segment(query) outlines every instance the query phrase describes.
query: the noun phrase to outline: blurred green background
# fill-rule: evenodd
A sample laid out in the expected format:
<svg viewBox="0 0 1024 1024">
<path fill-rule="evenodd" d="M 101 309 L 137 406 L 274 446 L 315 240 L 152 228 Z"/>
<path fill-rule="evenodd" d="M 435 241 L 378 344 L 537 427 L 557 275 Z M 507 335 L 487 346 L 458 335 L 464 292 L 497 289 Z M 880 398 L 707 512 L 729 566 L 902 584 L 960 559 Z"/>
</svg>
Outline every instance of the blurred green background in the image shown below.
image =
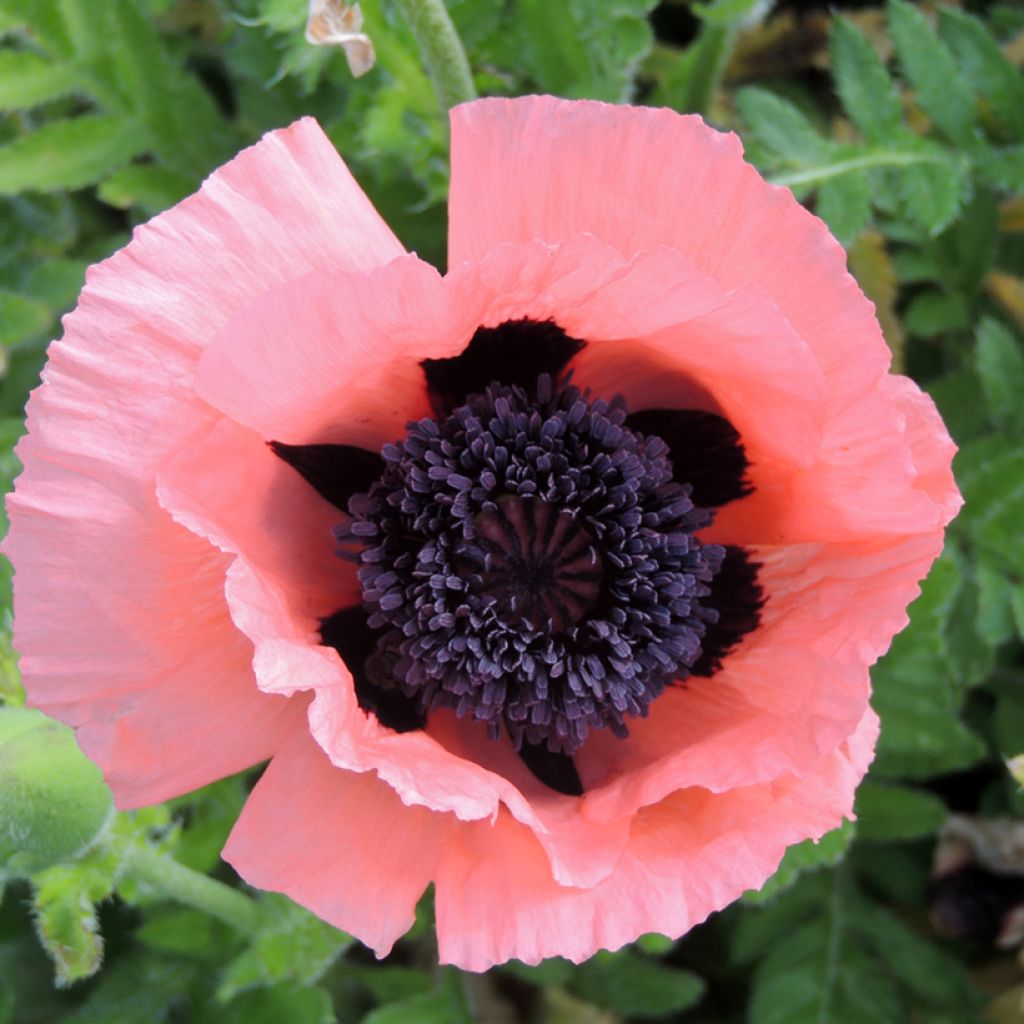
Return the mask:
<svg viewBox="0 0 1024 1024">
<path fill-rule="evenodd" d="M 1024 753 L 1024 198 L 1024 6 L 1018 3 L 756 3 L 751 0 L 448 0 L 481 94 L 539 92 L 671 106 L 740 133 L 751 161 L 819 214 L 848 249 L 850 268 L 875 304 L 897 366 L 934 395 L 960 448 L 956 469 L 967 503 L 912 613 L 912 624 L 872 674 L 883 730 L 877 759 L 857 799 L 858 823 L 790 851 L 775 879 L 677 942 L 654 936 L 581 965 L 506 966 L 479 977 L 436 967 L 429 897 L 414 930 L 384 962 L 280 896 L 243 894 L 217 854 L 253 779 L 231 778 L 166 806 L 110 817 L 101 843 L 80 849 L 110 813 L 107 791 L 62 729 L 25 711 L 10 636 L 10 568 L 0 577 L 0 1022 L 174 1022 L 436 1024 L 488 1021 L 595 1024 L 634 1020 L 769 1024 L 1024 1023 L 1024 979 L 1012 911 L 1024 905 L 1024 796 L 1007 760 Z M 378 64 L 355 80 L 340 49 L 305 42 L 306 0 L 0 0 L 0 475 L 7 490 L 19 468 L 12 451 L 49 342 L 82 286 L 86 266 L 125 244 L 134 226 L 193 191 L 208 172 L 265 132 L 309 113 L 319 119 L 382 214 L 409 248 L 443 267 L 448 164 L 445 120 L 409 29 L 389 0 L 364 0 L 362 8 Z M 12 793 L 32 779 L 27 805 L 52 811 L 47 840 L 28 849 L 15 825 Z M 939 835 L 959 837 L 960 870 L 932 878 Z M 180 865 L 178 891 L 146 884 L 167 863 Z M 251 928 L 225 924 L 250 914 Z"/>
</svg>

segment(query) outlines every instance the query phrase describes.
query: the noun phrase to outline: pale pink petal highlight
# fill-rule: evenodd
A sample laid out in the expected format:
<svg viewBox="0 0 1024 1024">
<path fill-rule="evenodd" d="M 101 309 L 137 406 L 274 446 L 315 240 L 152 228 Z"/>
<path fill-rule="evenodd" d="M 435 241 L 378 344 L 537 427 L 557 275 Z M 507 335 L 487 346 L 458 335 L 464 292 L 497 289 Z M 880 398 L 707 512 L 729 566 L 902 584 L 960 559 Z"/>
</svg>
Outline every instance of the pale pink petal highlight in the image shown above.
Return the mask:
<svg viewBox="0 0 1024 1024">
<path fill-rule="evenodd" d="M 172 521 L 155 499 L 156 477 L 164 463 L 210 428 L 211 412 L 190 390 L 197 360 L 203 348 L 231 315 L 271 285 L 319 268 L 363 269 L 396 258 L 403 249 L 372 208 L 315 122 L 307 120 L 267 137 L 214 174 L 198 193 L 136 231 L 132 243 L 90 272 L 77 309 L 65 319 L 65 337 L 51 346 L 43 383 L 29 400 L 27 436 L 17 450 L 26 467 L 8 504 L 12 525 L 5 548 L 15 565 L 16 636 L 31 702 L 77 727 L 84 748 L 103 768 L 122 806 L 164 800 L 265 759 L 276 748 L 295 713 L 281 697 L 259 695 L 253 676 L 251 644 L 230 623 L 224 596 L 225 555 Z"/>
<path fill-rule="evenodd" d="M 299 731 L 273 760 L 249 798 L 222 854 L 251 886 L 287 894 L 331 924 L 355 936 L 383 957 L 413 923 L 417 901 L 433 876 L 440 847 L 448 838 L 454 823 L 453 817 L 402 804 L 392 788 L 371 773 L 348 772 L 334 767 L 304 729 Z"/>
</svg>

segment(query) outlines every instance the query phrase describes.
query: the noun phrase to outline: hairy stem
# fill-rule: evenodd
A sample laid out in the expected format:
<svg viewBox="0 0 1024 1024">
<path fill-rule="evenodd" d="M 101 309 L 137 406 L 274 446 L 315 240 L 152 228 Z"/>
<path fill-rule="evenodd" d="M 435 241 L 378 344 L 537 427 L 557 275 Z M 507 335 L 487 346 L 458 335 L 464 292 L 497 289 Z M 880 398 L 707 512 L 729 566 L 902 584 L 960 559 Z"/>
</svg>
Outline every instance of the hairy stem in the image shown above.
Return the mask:
<svg viewBox="0 0 1024 1024">
<path fill-rule="evenodd" d="M 445 111 L 460 103 L 476 98 L 476 92 L 465 50 L 442 0 L 396 0 L 396 4 L 409 26 L 420 49 L 424 65 L 433 85 L 440 106 Z"/>
<path fill-rule="evenodd" d="M 168 855 L 146 848 L 132 848 L 125 858 L 123 869 L 127 876 L 167 898 L 202 911 L 220 919 L 241 932 L 249 934 L 257 930 L 261 922 L 260 910 L 254 901 L 237 890 L 180 864 Z"/>
</svg>

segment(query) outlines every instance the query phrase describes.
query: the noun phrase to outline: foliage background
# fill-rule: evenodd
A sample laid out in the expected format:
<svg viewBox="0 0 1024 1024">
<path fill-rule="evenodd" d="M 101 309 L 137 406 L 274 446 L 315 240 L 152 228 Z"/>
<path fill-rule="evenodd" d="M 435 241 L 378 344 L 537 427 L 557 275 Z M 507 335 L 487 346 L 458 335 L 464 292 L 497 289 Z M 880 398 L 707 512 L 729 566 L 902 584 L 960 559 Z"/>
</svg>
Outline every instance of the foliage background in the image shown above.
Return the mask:
<svg viewBox="0 0 1024 1024">
<path fill-rule="evenodd" d="M 920 380 L 936 398 L 961 449 L 956 468 L 968 504 L 912 612 L 912 624 L 874 671 L 875 704 L 884 722 L 878 757 L 857 800 L 858 823 L 792 850 L 773 881 L 675 943 L 657 936 L 581 965 L 508 966 L 478 978 L 435 966 L 429 898 L 412 933 L 385 962 L 280 897 L 212 889 L 196 899 L 196 873 L 239 886 L 217 854 L 253 778 L 232 778 L 163 807 L 111 818 L 97 844 L 81 847 L 109 812 L 109 798 L 62 729 L 15 710 L 23 703 L 10 636 L 9 568 L 0 571 L 0 979 L 0 1022 L 188 1022 L 424 1024 L 473 1021 L 608 1022 L 623 1020 L 805 1024 L 1024 1022 L 1022 968 L 1013 949 L 998 950 L 980 924 L 1024 900 L 1024 861 L 1002 865 L 1009 875 L 977 871 L 963 891 L 944 890 L 946 935 L 933 926 L 939 889 L 930 879 L 937 837 L 956 813 L 990 818 L 995 836 L 1024 827 L 1024 798 L 1005 761 L 1024 752 L 1024 176 L 1024 6 L 1007 3 L 778 4 L 723 0 L 703 4 L 666 0 L 447 0 L 482 93 L 534 92 L 668 105 L 740 132 L 750 157 L 772 181 L 792 187 L 848 247 L 850 267 L 876 305 L 897 366 Z M 354 81 L 340 52 L 304 42 L 305 0 L 0 0 L 0 474 L 6 489 L 19 469 L 11 450 L 58 318 L 74 304 L 87 265 L 126 243 L 132 227 L 195 189 L 208 172 L 264 132 L 308 113 L 318 117 L 381 212 L 409 247 L 443 266 L 447 168 L 446 127 L 410 33 L 389 0 L 362 0 L 379 64 Z M 244 900 L 253 926 L 233 930 L 216 913 L 217 898 Z M 51 818 L 41 847 L 17 831 L 34 812 Z M 168 860 L 181 866 L 178 889 L 166 883 Z"/>
</svg>

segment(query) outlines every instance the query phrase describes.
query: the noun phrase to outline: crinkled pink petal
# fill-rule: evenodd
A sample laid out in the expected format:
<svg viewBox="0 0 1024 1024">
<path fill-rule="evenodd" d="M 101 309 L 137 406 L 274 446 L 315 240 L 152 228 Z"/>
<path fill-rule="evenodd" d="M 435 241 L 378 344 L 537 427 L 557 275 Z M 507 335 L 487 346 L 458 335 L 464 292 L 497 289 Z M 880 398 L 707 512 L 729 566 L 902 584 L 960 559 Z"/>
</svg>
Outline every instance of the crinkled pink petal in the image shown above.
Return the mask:
<svg viewBox="0 0 1024 1024">
<path fill-rule="evenodd" d="M 339 272 L 310 274 L 271 291 L 238 313 L 215 338 L 200 362 L 196 383 L 197 393 L 222 412 L 265 438 L 292 443 L 327 442 L 353 444 L 374 450 L 402 435 L 407 422 L 430 413 L 420 360 L 434 355 L 450 355 L 464 349 L 475 327 L 454 318 L 441 277 L 434 268 L 410 255 L 362 274 Z"/>
<path fill-rule="evenodd" d="M 438 855 L 456 823 L 454 817 L 404 805 L 391 787 L 372 774 L 337 770 L 308 734 L 302 730 L 280 750 L 249 797 L 222 854 L 252 886 L 286 894 L 335 926 L 354 935 L 383 957 L 414 922 L 416 903 L 433 876 Z"/>
<path fill-rule="evenodd" d="M 565 883 L 589 884 L 608 873 L 626 841 L 628 820 L 598 828 L 586 820 L 583 801 L 558 794 L 538 783 L 510 750 L 483 748 L 488 742 L 470 722 L 456 723 L 451 715 L 434 712 L 426 730 L 400 734 L 380 725 L 375 718 L 359 708 L 350 685 L 319 689 L 310 711 L 310 725 L 314 737 L 337 767 L 355 771 L 373 771 L 394 788 L 406 804 L 428 807 L 437 812 L 450 812 L 463 821 L 497 818 L 502 805 L 536 834 L 549 858 L 549 871 Z M 346 667 L 338 660 L 338 672 L 349 679 Z"/>
<path fill-rule="evenodd" d="M 83 747 L 100 764 L 123 806 L 166 799 L 264 759 L 279 745 L 297 713 L 279 697 L 259 695 L 253 680 L 251 644 L 231 625 L 224 599 L 225 555 L 173 522 L 155 500 L 156 476 L 165 462 L 210 428 L 211 410 L 193 396 L 192 381 L 201 350 L 235 312 L 272 285 L 318 268 L 362 269 L 396 258 L 403 250 L 363 195 L 314 121 L 306 120 L 266 138 L 211 176 L 199 193 L 139 229 L 128 247 L 90 271 L 78 307 L 65 321 L 65 338 L 51 346 L 43 383 L 28 404 L 28 434 L 17 450 L 26 467 L 8 504 L 12 526 L 4 549 L 15 565 L 16 638 L 31 702 L 77 727 Z"/>
<path fill-rule="evenodd" d="M 770 455 L 784 464 L 811 465 L 817 454 L 825 393 L 824 379 L 811 353 L 765 295 L 750 287 L 727 292 L 676 251 L 662 248 L 624 259 L 615 249 L 583 235 L 562 243 L 496 247 L 477 263 L 456 268 L 447 279 L 456 309 L 473 310 L 475 322 L 489 326 L 516 319 L 553 320 L 574 337 L 587 340 L 587 347 L 572 363 L 574 382 L 608 398 L 622 393 L 632 410 L 662 406 L 680 407 L 680 381 L 697 385 L 736 426 L 755 460 Z"/>
<path fill-rule="evenodd" d="M 493 824 L 481 822 L 461 826 L 443 846 L 435 878 L 438 941 L 442 961 L 479 971 L 512 958 L 534 963 L 557 954 L 579 963 L 601 949 L 616 949 L 651 930 L 676 937 L 772 875 L 788 844 L 810 837 L 817 838 L 852 815 L 853 794 L 871 759 L 878 730 L 878 719 L 869 709 L 846 743 L 822 759 L 814 772 L 715 795 L 698 789 L 681 790 L 636 816 L 628 845 L 613 873 L 590 889 L 558 886 L 533 835 L 505 813 Z"/>
<path fill-rule="evenodd" d="M 869 667 L 887 648 L 893 635 L 907 623 L 906 607 L 919 593 L 918 583 L 941 548 L 941 536 L 925 534 L 879 545 L 810 545 L 752 550 L 762 566 L 759 576 L 768 598 L 760 626 L 730 655 L 712 679 L 693 677 L 680 688 L 671 688 L 654 703 L 647 718 L 630 722 L 630 740 L 624 744 L 604 732 L 595 733 L 576 757 L 588 792 L 587 815 L 610 821 L 655 802 L 682 786 L 697 786 L 716 792 L 766 781 L 784 774 L 800 775 L 851 732 L 865 712 L 869 693 Z"/>
<path fill-rule="evenodd" d="M 882 388 L 890 358 L 873 312 L 845 267 L 845 253 L 820 221 L 801 207 L 787 190 L 768 185 L 743 158 L 738 138 L 712 131 L 698 118 L 663 110 L 531 97 L 514 100 L 491 99 L 455 108 L 452 113 L 452 185 L 450 194 L 449 266 L 478 262 L 497 246 L 540 240 L 554 243 L 588 232 L 628 257 L 663 247 L 673 248 L 726 291 L 751 287 L 770 297 L 796 334 L 810 347 L 825 377 L 829 397 L 819 458 L 813 466 L 779 473 L 766 459 L 752 467 L 754 498 L 729 510 L 728 522 L 746 543 L 839 540 L 941 528 L 946 505 L 913 486 L 914 474 L 898 413 Z"/>
</svg>

